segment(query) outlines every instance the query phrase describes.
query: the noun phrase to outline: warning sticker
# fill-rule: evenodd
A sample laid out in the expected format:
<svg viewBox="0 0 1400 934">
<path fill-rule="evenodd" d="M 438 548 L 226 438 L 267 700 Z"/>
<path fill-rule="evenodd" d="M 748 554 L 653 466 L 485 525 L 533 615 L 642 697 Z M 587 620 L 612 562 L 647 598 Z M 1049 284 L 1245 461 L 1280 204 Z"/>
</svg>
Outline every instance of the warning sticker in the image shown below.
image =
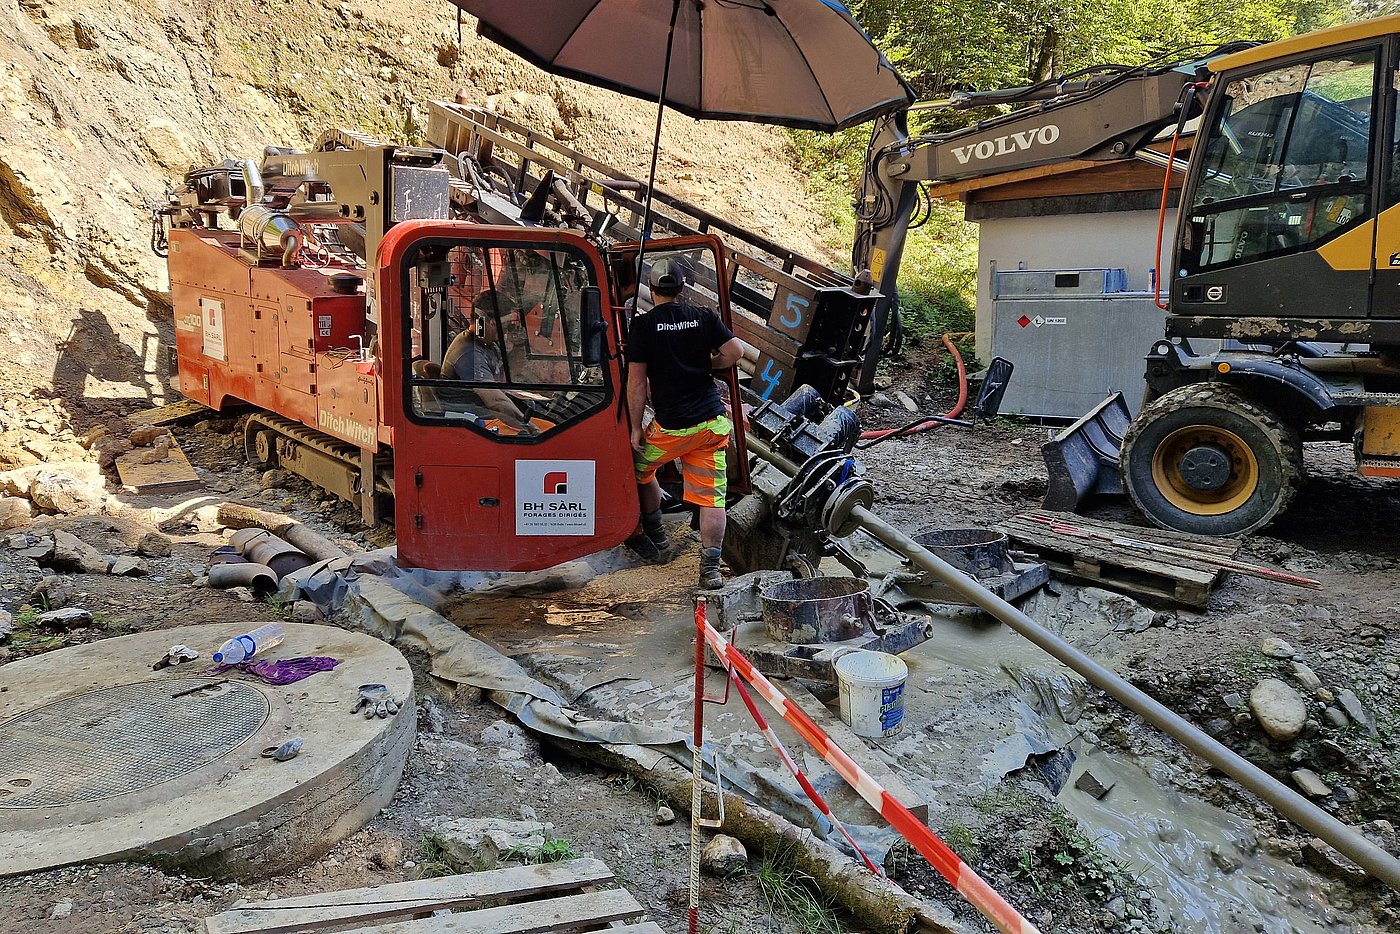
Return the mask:
<svg viewBox="0 0 1400 934">
<path fill-rule="evenodd" d="M 585 460 L 517 460 L 515 474 L 515 534 L 522 536 L 590 536 L 595 533 L 596 501 L 596 462 Z"/>
</svg>

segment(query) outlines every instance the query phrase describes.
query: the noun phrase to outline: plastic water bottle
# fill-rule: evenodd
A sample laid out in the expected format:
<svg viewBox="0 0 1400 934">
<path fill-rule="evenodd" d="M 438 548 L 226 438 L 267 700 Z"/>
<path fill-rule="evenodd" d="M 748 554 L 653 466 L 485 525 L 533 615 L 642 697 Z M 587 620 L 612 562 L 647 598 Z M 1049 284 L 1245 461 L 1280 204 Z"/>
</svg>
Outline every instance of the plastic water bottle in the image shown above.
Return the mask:
<svg viewBox="0 0 1400 934">
<path fill-rule="evenodd" d="M 216 664 L 231 665 L 241 662 L 261 652 L 280 644 L 285 639 L 285 632 L 279 623 L 272 623 L 226 641 L 213 655 L 212 659 Z"/>
</svg>

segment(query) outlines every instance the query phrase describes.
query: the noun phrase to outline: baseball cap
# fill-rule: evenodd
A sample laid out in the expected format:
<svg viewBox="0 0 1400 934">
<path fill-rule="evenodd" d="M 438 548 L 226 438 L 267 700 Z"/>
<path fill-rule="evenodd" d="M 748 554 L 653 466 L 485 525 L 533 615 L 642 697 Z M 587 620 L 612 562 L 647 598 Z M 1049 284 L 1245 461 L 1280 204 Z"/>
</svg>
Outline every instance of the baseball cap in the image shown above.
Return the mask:
<svg viewBox="0 0 1400 934">
<path fill-rule="evenodd" d="M 687 276 L 687 271 L 680 259 L 665 257 L 652 262 L 648 275 L 648 282 L 651 288 L 662 291 L 679 291 Z"/>
</svg>

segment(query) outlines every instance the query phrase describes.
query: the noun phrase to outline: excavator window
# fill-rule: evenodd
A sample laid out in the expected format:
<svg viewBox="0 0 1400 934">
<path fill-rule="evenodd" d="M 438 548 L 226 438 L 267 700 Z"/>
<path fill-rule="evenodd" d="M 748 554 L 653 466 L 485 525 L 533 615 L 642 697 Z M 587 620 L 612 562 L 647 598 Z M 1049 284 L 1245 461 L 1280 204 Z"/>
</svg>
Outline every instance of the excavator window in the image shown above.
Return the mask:
<svg viewBox="0 0 1400 934">
<path fill-rule="evenodd" d="M 1372 213 L 1370 177 L 1372 128 L 1378 49 L 1363 50 L 1289 65 L 1228 81 L 1205 130 L 1203 167 L 1189 201 L 1190 215 L 1182 246 L 1182 272 L 1188 275 L 1313 248 L 1369 218 Z"/>
<path fill-rule="evenodd" d="M 567 246 L 556 244 L 545 247 L 477 243 L 422 246 L 409 274 L 405 345 L 408 354 L 406 403 L 414 420 L 461 423 L 493 438 L 522 441 L 550 434 L 606 403 L 609 393 L 604 368 L 586 363 L 582 345 L 582 314 L 584 290 L 595 286 L 587 261 Z"/>
</svg>

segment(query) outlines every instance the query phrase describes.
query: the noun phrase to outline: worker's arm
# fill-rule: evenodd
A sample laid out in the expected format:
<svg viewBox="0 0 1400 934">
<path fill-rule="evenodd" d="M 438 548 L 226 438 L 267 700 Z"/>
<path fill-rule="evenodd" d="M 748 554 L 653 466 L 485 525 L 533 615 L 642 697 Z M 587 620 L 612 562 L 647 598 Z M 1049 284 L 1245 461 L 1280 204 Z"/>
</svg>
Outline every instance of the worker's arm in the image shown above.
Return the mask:
<svg viewBox="0 0 1400 934">
<path fill-rule="evenodd" d="M 632 446 L 639 454 L 645 446 L 645 437 L 643 429 L 643 420 L 648 388 L 647 379 L 647 363 L 630 362 L 628 369 L 627 401 L 631 426 L 630 436 Z"/>
<path fill-rule="evenodd" d="M 743 355 L 743 343 L 736 337 L 732 337 L 718 348 L 711 352 L 711 361 L 712 369 L 722 370 L 734 366 Z"/>
<path fill-rule="evenodd" d="M 472 388 L 485 406 L 510 427 L 522 430 L 527 434 L 532 434 L 534 430 L 533 426 L 524 415 L 511 397 L 502 390 L 478 386 Z"/>
</svg>

